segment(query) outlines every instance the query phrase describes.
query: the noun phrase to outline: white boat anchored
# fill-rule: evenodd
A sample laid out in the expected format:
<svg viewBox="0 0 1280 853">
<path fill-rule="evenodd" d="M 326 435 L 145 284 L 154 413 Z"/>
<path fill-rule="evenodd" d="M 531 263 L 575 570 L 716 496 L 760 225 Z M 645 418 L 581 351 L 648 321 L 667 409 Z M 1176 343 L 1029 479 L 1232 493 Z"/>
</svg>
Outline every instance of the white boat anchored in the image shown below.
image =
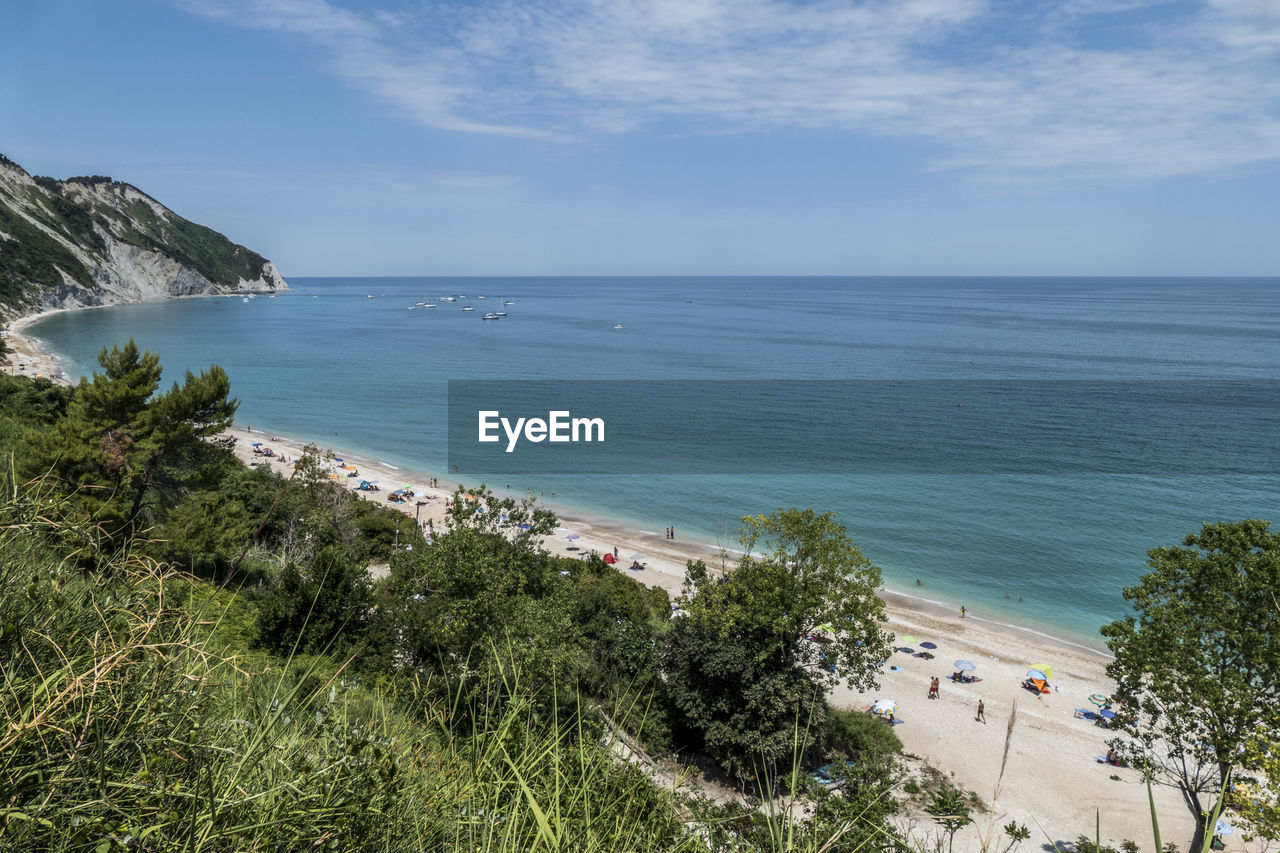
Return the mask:
<svg viewBox="0 0 1280 853">
<path fill-rule="evenodd" d="M 490 312 L 483 315 L 483 320 L 496 320 L 501 319 L 502 314 L 494 312 Z"/>
<path fill-rule="evenodd" d="M 476 307 L 472 306 L 465 306 L 461 308 L 461 311 L 474 311 Z"/>
</svg>

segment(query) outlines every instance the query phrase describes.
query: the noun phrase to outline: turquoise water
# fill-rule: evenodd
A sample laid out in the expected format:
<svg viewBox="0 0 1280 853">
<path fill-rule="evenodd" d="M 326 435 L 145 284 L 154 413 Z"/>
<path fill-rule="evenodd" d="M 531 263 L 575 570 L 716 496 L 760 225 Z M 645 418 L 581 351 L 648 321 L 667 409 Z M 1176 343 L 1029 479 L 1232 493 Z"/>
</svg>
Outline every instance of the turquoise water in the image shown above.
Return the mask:
<svg viewBox="0 0 1280 853">
<path fill-rule="evenodd" d="M 1280 280 L 787 278 L 412 278 L 295 279 L 279 298 L 181 300 L 54 314 L 28 330 L 65 358 L 73 377 L 92 370 L 98 349 L 130 338 L 161 355 L 169 379 L 216 362 L 227 369 L 241 404 L 238 422 L 326 443 L 428 474 L 445 474 L 445 382 L 466 379 L 561 380 L 570 405 L 575 382 L 584 380 L 791 379 L 1064 380 L 1274 380 L 1280 377 Z M 1119 590 L 1142 574 L 1147 548 L 1174 543 L 1209 520 L 1280 516 L 1280 478 L 1273 476 L 1033 474 L 900 474 L 515 476 L 491 485 L 555 494 L 554 505 L 652 532 L 674 525 L 679 539 L 732 545 L 739 515 L 795 505 L 835 511 L 867 555 L 885 570 L 887 586 L 968 608 L 970 612 L 1099 647 L 1096 627 L 1126 612 Z M 762 403 L 760 417 L 776 417 L 784 435 L 787 421 Z M 501 321 L 481 321 L 485 310 L 507 310 Z M 458 303 L 440 303 L 441 294 L 467 294 Z M 910 424 L 897 444 L 910 454 Z M 418 301 L 437 302 L 437 309 L 406 309 Z"/>
</svg>

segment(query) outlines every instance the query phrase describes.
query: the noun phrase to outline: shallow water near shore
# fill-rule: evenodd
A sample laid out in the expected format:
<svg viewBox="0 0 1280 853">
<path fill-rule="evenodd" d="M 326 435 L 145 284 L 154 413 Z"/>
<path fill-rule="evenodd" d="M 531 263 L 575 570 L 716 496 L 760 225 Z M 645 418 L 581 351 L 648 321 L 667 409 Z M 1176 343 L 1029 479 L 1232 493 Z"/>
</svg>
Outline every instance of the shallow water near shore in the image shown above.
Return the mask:
<svg viewBox="0 0 1280 853">
<path fill-rule="evenodd" d="M 128 340 L 161 354 L 168 381 L 217 362 L 227 370 L 241 404 L 237 422 L 362 453 L 410 472 L 446 477 L 446 381 L 464 379 L 562 379 L 568 408 L 578 380 L 795 379 L 1064 380 L 1274 380 L 1280 377 L 1280 280 L 1056 279 L 629 278 L 291 279 L 292 291 L 274 297 L 179 300 L 55 314 L 26 329 L 65 359 L 72 377 L 92 371 L 99 348 Z M 1278 516 L 1280 478 L 1272 474 L 1064 474 L 1035 470 L 1021 473 L 512 475 L 489 483 L 521 494 L 527 489 L 576 514 L 654 533 L 675 525 L 677 538 L 733 548 L 740 515 L 792 505 L 834 511 L 867 556 L 884 569 L 887 587 L 1099 648 L 1098 626 L 1127 612 L 1119 590 L 1142 575 L 1146 549 L 1178 542 L 1205 521 Z M 905 422 L 895 444 L 905 454 L 929 436 Z M 481 313 L 498 310 L 509 316 L 485 323 Z M 440 295 L 467 294 L 457 302 L 441 302 Z"/>
</svg>

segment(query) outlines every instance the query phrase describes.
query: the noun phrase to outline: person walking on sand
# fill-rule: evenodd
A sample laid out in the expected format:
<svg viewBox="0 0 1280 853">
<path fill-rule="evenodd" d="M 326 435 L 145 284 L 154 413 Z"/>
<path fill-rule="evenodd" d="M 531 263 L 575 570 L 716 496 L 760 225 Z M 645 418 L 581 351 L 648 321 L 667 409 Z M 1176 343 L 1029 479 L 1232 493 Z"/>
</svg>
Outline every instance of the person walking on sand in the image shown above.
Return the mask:
<svg viewBox="0 0 1280 853">
<path fill-rule="evenodd" d="M 929 692 L 927 698 L 931 699 L 935 699 L 939 698 L 939 691 L 940 683 L 938 678 L 935 675 L 931 680 Z"/>
<path fill-rule="evenodd" d="M 966 616 L 967 610 L 966 612 L 966 607 L 962 605 L 960 609 L 961 618 L 964 619 Z"/>
<path fill-rule="evenodd" d="M 985 706 L 983 700 L 979 699 L 977 710 L 976 720 L 986 724 L 985 713 Z"/>
</svg>

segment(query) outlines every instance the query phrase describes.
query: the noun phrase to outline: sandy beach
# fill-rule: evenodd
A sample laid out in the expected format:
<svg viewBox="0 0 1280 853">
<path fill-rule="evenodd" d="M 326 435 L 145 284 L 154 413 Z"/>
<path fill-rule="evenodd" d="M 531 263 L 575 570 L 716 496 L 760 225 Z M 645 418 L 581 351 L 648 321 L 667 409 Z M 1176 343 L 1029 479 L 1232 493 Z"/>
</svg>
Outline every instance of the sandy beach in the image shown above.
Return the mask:
<svg viewBox="0 0 1280 853">
<path fill-rule="evenodd" d="M 52 354 L 45 350 L 39 341 L 24 333 L 26 328 L 40 319 L 57 311 L 46 311 L 20 318 L 9 322 L 3 336 L 5 342 L 11 351 L 3 370 L 7 373 L 35 377 L 43 376 L 61 384 L 70 384 L 59 368 Z"/>
<path fill-rule="evenodd" d="M 1005 773 L 994 809 L 975 816 L 975 823 L 957 835 L 956 850 L 979 850 L 981 835 L 1017 820 L 1034 833 L 1026 845 L 1069 842 L 1081 834 L 1093 834 L 1096 810 L 1101 812 L 1102 843 L 1116 845 L 1128 838 L 1150 851 L 1152 843 L 1147 793 L 1137 770 L 1107 766 L 1094 758 L 1106 754 L 1109 731 L 1074 715 L 1077 708 L 1095 711 L 1088 698 L 1093 693 L 1109 694 L 1114 684 L 1106 677 L 1104 654 L 1031 631 L 983 619 L 982 613 L 960 613 L 909 595 L 885 591 L 889 629 L 899 636 L 936 644 L 933 661 L 896 651 L 884 669 L 879 690 L 857 693 L 840 686 L 829 695 L 835 707 L 858 710 L 883 697 L 898 702 L 898 733 L 908 754 L 918 756 L 950 776 L 956 785 L 976 793 L 990 809 L 1002 758 L 1009 715 L 1018 708 Z M 701 559 L 714 569 L 732 565 L 732 555 L 620 525 L 591 524 L 558 510 L 561 529 L 542 543 L 548 551 L 572 558 L 618 550 L 620 570 L 641 582 L 664 589 L 674 598 L 680 594 L 686 560 Z M 404 484 L 426 485 L 431 474 L 403 470 L 333 448 L 335 455 L 358 468 L 361 477 L 380 481 L 383 491 L 360 495 L 386 503 L 386 494 Z M 293 461 L 301 454 L 303 443 L 266 430 L 235 428 L 237 453 L 247 462 L 265 463 L 287 476 L 292 466 L 253 456 L 249 442 L 260 441 Z M 1184 842 L 1190 838 L 1193 823 L 1175 790 L 1156 787 L 1163 839 Z M 442 530 L 447 497 L 457 485 L 476 486 L 440 476 L 438 488 L 427 489 L 423 507 L 410 502 L 397 507 L 408 515 Z M 1044 663 L 1053 667 L 1052 693 L 1039 697 L 1020 686 L 1032 663 Z M 974 662 L 980 683 L 954 684 L 947 679 L 957 658 Z M 929 818 L 916 815 L 913 833 L 923 840 L 937 830 Z M 943 679 L 939 699 L 927 699 L 930 677 Z M 974 720 L 979 698 L 985 702 L 986 724 Z M 1237 836 L 1228 836 L 1226 849 L 1246 849 Z M 626 570 L 635 555 L 643 557 L 643 571 Z"/>
<path fill-rule="evenodd" d="M 1022 850 L 1069 842 L 1084 833 L 1092 836 L 1096 813 L 1100 812 L 1102 843 L 1114 846 L 1131 838 L 1146 852 L 1153 848 L 1146 789 L 1137 770 L 1111 767 L 1094 760 L 1105 753 L 1108 731 L 1074 715 L 1077 708 L 1095 710 L 1087 698 L 1094 693 L 1108 694 L 1114 685 L 1105 677 L 1103 654 L 1031 631 L 996 623 L 971 610 L 963 619 L 958 611 L 900 593 L 886 592 L 889 631 L 936 644 L 933 661 L 896 651 L 887 663 L 878 690 L 858 693 L 839 687 L 829 695 L 835 707 L 860 709 L 883 697 L 898 702 L 896 730 L 908 754 L 919 757 L 951 777 L 954 784 L 978 794 L 987 810 L 956 837 L 956 851 L 979 850 L 982 836 L 992 832 L 992 848 L 1002 848 L 999 829 L 1012 820 L 1027 825 L 1033 834 Z M 542 543 L 551 552 L 574 558 L 618 550 L 619 568 L 642 583 L 664 588 L 674 598 L 680 594 L 686 560 L 703 559 L 713 570 L 732 565 L 732 555 L 678 539 L 668 540 L 663 531 L 649 532 L 611 524 L 591 523 L 559 511 L 561 529 Z M 12 349 L 9 372 L 60 378 L 54 359 L 21 331 L 37 318 L 31 317 L 12 323 L 4 338 Z M 237 453 L 246 463 L 264 464 L 287 476 L 293 466 L 253 455 L 250 442 L 261 441 L 291 461 L 299 457 L 305 443 L 255 426 L 233 428 Z M 360 495 L 386 504 L 386 494 L 406 483 L 425 487 L 433 473 L 404 470 L 331 447 L 335 455 L 358 468 L 361 478 L 381 481 L 382 491 Z M 1184 845 L 1191 835 L 1192 821 L 1175 789 L 1155 788 L 1163 838 Z M 447 497 L 460 482 L 438 474 L 440 486 L 397 508 L 442 531 Z M 1054 669 L 1053 692 L 1040 698 L 1020 686 L 1032 663 L 1047 663 Z M 904 827 L 924 844 L 939 830 L 927 816 L 904 817 Z M 957 685 L 947 680 L 956 659 L 973 661 L 980 683 Z M 1009 718 L 1016 706 L 1017 715 L 1000 792 L 992 807 Z M 930 677 L 943 678 L 939 699 L 927 699 Z M 1236 834 L 1225 838 L 1228 850 L 1251 849 Z M 986 724 L 974 720 L 979 698 L 985 702 Z M 635 555 L 641 557 L 643 571 L 626 570 Z"/>
</svg>

